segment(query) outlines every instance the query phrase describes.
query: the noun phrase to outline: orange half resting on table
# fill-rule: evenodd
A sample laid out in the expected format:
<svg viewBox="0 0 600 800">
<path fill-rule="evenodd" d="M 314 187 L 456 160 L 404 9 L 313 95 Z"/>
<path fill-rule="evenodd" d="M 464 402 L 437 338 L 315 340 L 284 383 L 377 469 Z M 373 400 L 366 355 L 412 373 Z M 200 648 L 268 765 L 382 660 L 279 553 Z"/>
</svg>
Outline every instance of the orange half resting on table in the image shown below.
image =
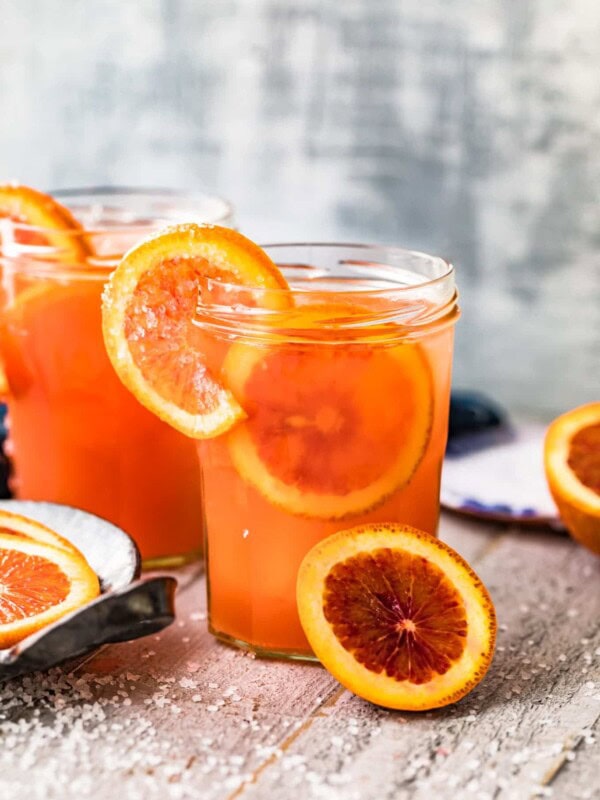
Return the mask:
<svg viewBox="0 0 600 800">
<path fill-rule="evenodd" d="M 496 634 L 496 619 L 493 604 L 485 587 L 465 561 L 453 550 L 435 537 L 407 526 L 382 523 L 362 526 L 339 532 L 318 543 L 305 557 L 299 570 L 297 584 L 298 611 L 305 634 L 318 659 L 345 687 L 366 700 L 385 707 L 404 710 L 426 710 L 450 704 L 465 696 L 486 674 L 492 659 Z"/>
<path fill-rule="evenodd" d="M 191 437 L 204 438 L 219 435 L 244 417 L 244 412 L 232 394 L 207 367 L 204 354 L 194 343 L 193 323 L 201 281 L 211 278 L 232 286 L 271 290 L 287 290 L 287 284 L 275 265 L 261 248 L 234 230 L 210 225 L 202 226 L 190 223 L 170 228 L 136 246 L 123 259 L 109 280 L 103 298 L 103 333 L 108 356 L 121 380 L 144 406 L 177 429 Z M 274 301 L 288 292 L 267 292 L 265 302 Z"/>
<path fill-rule="evenodd" d="M 90 601 L 99 596 L 99 583 L 96 575 L 79 552 L 55 546 L 35 538 L 0 532 L 0 649 L 8 648 L 44 627 L 56 621 Z"/>
<path fill-rule="evenodd" d="M 0 218 L 8 218 L 15 222 L 31 227 L 31 229 L 17 229 L 16 239 L 19 244 L 25 245 L 50 246 L 61 251 L 65 261 L 84 259 L 90 254 L 91 249 L 82 227 L 70 211 L 52 197 L 39 191 L 26 186 L 11 183 L 0 185 Z"/>
<path fill-rule="evenodd" d="M 223 365 L 223 378 L 248 417 L 228 434 L 229 451 L 238 472 L 269 501 L 294 514 L 315 518 L 340 519 L 373 508 L 410 480 L 424 453 L 429 439 L 433 410 L 433 391 L 429 365 L 419 345 L 408 343 L 386 347 L 333 343 L 282 344 L 268 347 L 237 343 L 230 348 Z"/>
<path fill-rule="evenodd" d="M 544 457 L 546 474 L 550 489 L 566 527 L 574 538 L 593 552 L 600 555 L 600 401 L 579 407 L 559 417 L 550 425 L 545 438 Z"/>
</svg>

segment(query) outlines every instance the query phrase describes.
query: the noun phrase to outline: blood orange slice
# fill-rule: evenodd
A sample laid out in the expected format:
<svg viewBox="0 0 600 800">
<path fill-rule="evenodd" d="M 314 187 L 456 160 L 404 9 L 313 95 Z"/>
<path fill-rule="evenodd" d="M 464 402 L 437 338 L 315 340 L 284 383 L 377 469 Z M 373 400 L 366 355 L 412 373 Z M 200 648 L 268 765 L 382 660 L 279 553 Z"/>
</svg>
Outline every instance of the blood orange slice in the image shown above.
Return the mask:
<svg viewBox="0 0 600 800">
<path fill-rule="evenodd" d="M 300 619 L 307 638 L 320 661 L 344 686 L 361 697 L 382 706 L 406 710 L 423 710 L 443 706 L 461 699 L 483 678 L 491 663 L 496 635 L 495 611 L 487 590 L 465 561 L 448 546 L 430 535 L 405 526 L 390 524 L 373 524 L 339 532 L 317 544 L 306 556 L 300 567 L 297 584 L 297 600 Z"/>
<path fill-rule="evenodd" d="M 576 408 L 556 419 L 549 427 L 545 441 L 545 469 L 550 489 L 566 527 L 574 538 L 593 552 L 600 555 L 600 401 Z"/>
<path fill-rule="evenodd" d="M 273 503 L 294 514 L 329 519 L 346 517 L 372 508 L 410 480 L 425 451 L 430 434 L 433 406 L 433 395 L 430 368 L 421 347 L 408 343 L 390 347 L 312 343 L 267 347 L 233 344 L 224 362 L 223 377 L 248 417 L 227 436 L 232 460 L 240 475 Z"/>
<path fill-rule="evenodd" d="M 73 260 L 82 259 L 90 254 L 90 247 L 82 227 L 69 210 L 50 196 L 29 187 L 16 184 L 0 185 L 0 218 L 4 217 L 29 227 L 19 228 L 15 233 L 15 239 L 20 244 L 56 247 L 61 253 L 61 260 Z"/>
<path fill-rule="evenodd" d="M 0 533 L 0 648 L 8 648 L 29 635 L 54 622 L 98 596 L 99 592 L 98 578 L 79 553 L 56 547 L 28 538 Z"/>
<path fill-rule="evenodd" d="M 262 249 L 236 231 L 220 227 L 186 224 L 171 228 L 143 242 L 128 253 L 110 278 L 103 297 L 103 330 L 107 352 L 119 377 L 143 405 L 177 429 L 194 438 L 213 437 L 227 430 L 245 415 L 229 389 L 222 386 L 208 368 L 204 354 L 197 346 L 193 322 L 201 280 L 213 278 L 235 287 L 250 287 L 260 289 L 288 289 L 283 276 Z M 275 292 L 276 298 L 287 293 Z"/>
</svg>

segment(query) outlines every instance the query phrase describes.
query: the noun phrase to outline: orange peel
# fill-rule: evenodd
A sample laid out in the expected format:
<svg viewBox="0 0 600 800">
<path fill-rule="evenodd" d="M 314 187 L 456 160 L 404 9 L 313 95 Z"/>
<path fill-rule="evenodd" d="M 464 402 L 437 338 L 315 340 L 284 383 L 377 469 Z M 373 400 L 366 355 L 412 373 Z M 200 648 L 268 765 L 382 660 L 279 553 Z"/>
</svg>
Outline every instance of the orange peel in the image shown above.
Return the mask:
<svg viewBox="0 0 600 800">
<path fill-rule="evenodd" d="M 546 434 L 544 448 L 544 464 L 549 487 L 562 519 L 573 538 L 596 554 L 600 556 L 600 401 L 576 408 L 559 417 L 551 423 Z"/>
</svg>

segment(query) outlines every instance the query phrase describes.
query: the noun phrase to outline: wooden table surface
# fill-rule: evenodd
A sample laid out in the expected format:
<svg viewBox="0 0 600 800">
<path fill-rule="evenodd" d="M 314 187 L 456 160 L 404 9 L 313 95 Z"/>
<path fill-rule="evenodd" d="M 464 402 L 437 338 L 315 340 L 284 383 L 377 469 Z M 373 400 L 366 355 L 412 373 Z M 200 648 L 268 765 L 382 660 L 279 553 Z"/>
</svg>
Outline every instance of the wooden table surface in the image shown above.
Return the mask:
<svg viewBox="0 0 600 800">
<path fill-rule="evenodd" d="M 549 797 L 571 800 L 600 797 L 600 591 L 600 560 L 556 533 L 499 528 L 445 516 L 440 535 L 466 557 L 489 587 L 497 607 L 500 627 L 497 651 L 489 675 L 467 698 L 452 707 L 428 713 L 399 713 L 379 709 L 349 694 L 319 666 L 259 660 L 217 643 L 207 632 L 203 577 L 195 570 L 181 574 L 177 622 L 162 634 L 126 644 L 107 647 L 80 663 L 14 681 L 0 687 L 0 798 L 13 800 L 45 798 L 144 798 L 201 798 L 255 800 L 383 800 L 464 798 L 478 800 Z"/>
</svg>

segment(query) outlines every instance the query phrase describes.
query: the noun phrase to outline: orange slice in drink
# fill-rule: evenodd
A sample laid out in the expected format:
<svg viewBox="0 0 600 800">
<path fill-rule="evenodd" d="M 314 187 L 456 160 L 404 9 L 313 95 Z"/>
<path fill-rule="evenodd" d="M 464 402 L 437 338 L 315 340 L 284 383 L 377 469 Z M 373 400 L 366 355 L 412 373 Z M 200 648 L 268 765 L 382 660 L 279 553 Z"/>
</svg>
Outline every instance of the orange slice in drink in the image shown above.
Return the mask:
<svg viewBox="0 0 600 800">
<path fill-rule="evenodd" d="M 49 246 L 57 249 L 62 260 L 74 260 L 83 259 L 90 254 L 90 248 L 82 227 L 69 210 L 50 196 L 29 187 L 16 184 L 0 185 L 0 218 L 5 217 L 30 228 L 19 228 L 15 233 L 15 238 L 18 243 L 24 245 Z"/>
<path fill-rule="evenodd" d="M 228 435 L 229 450 L 234 464 L 241 476 L 271 502 L 296 515 L 326 519 L 343 518 L 373 508 L 410 480 L 426 449 L 432 424 L 433 394 L 429 364 L 420 346 L 409 343 L 385 347 L 354 344 L 286 344 L 267 348 L 237 343 L 230 348 L 223 366 L 223 377 L 248 417 Z"/>
<path fill-rule="evenodd" d="M 424 710 L 443 706 L 458 700 L 468 693 L 486 674 L 492 659 L 496 634 L 496 616 L 490 596 L 478 577 L 456 552 L 435 537 L 405 526 L 382 523 L 358 527 L 340 532 L 318 543 L 305 557 L 298 572 L 297 597 L 300 620 L 309 642 L 320 661 L 346 688 L 363 698 L 381 706 L 405 710 Z"/>
<path fill-rule="evenodd" d="M 167 230 L 146 240 L 128 253 L 110 278 L 103 299 L 103 327 L 106 349 L 116 371 L 122 381 L 143 405 L 181 432 L 196 438 L 213 437 L 227 430 L 246 415 L 228 387 L 224 387 L 208 368 L 204 354 L 198 345 L 193 323 L 201 282 L 211 278 L 233 289 L 242 287 L 270 290 L 286 290 L 287 285 L 282 275 L 263 250 L 236 231 L 222 227 L 185 224 Z M 288 303 L 282 297 L 286 292 L 266 292 L 265 302 Z"/>
<path fill-rule="evenodd" d="M 544 458 L 546 474 L 550 489 L 565 524 L 572 536 L 591 551 L 600 555 L 600 401 L 579 407 L 557 418 L 550 426 L 546 434 Z"/>
<path fill-rule="evenodd" d="M 28 538 L 0 533 L 0 648 L 8 648 L 29 635 L 54 622 L 92 600 L 100 594 L 98 579 L 81 554 Z"/>
</svg>

